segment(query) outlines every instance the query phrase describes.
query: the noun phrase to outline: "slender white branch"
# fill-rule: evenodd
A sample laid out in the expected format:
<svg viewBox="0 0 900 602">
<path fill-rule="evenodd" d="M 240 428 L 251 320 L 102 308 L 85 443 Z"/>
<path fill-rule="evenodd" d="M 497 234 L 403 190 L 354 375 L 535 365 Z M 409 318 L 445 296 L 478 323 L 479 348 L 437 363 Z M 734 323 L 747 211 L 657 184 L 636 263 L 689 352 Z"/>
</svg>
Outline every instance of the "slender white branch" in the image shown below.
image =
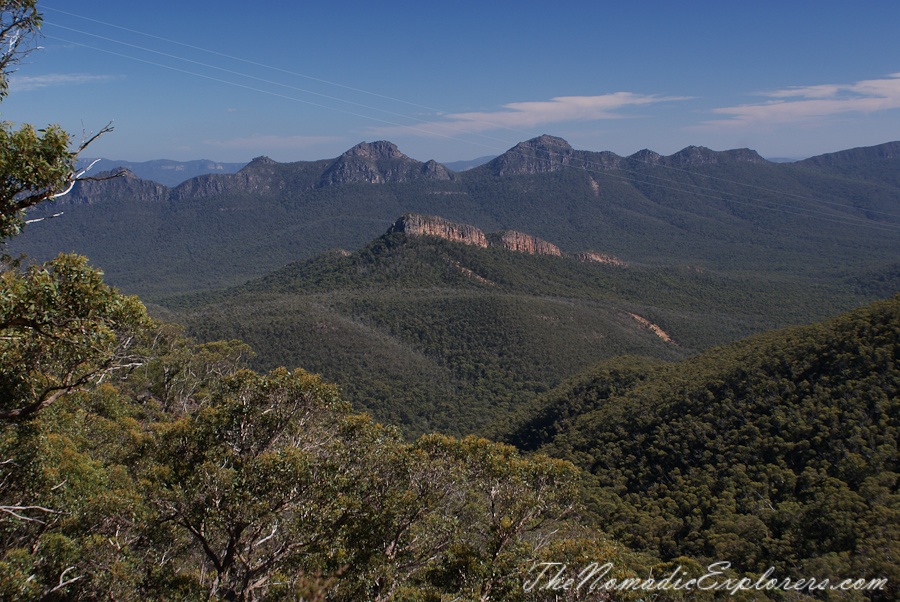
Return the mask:
<svg viewBox="0 0 900 602">
<path fill-rule="evenodd" d="M 80 178 L 92 168 L 95 164 L 101 160 L 102 159 L 98 158 L 93 161 L 88 167 L 84 169 L 74 176 L 76 180 Z"/>
<path fill-rule="evenodd" d="M 75 569 L 75 566 L 71 566 L 66 569 L 63 572 L 60 576 L 58 585 L 45 593 L 50 594 L 59 590 L 77 581 L 81 580 L 85 576 L 80 576 L 72 578 L 67 581 L 63 581 L 66 574 L 70 571 Z"/>
<path fill-rule="evenodd" d="M 0 513 L 4 513 L 9 514 L 21 520 L 43 524 L 46 524 L 43 520 L 21 515 L 18 512 L 25 512 L 35 510 L 50 514 L 55 514 L 60 515 L 69 513 L 50 509 L 39 506 L 0 506 Z"/>
<path fill-rule="evenodd" d="M 54 218 L 60 216 L 64 214 L 64 212 L 60 212 L 53 215 L 47 217 L 34 219 L 30 220 L 27 220 L 23 223 L 30 224 L 40 222 L 45 220 Z M 50 198 L 55 198 L 54 196 Z M 61 196 L 63 195 L 58 195 Z"/>
<path fill-rule="evenodd" d="M 61 197 L 66 195 L 73 189 L 74 185 L 77 180 L 73 179 L 69 184 L 69 186 L 62 192 L 54 194 L 47 196 L 48 200 L 53 200 Z"/>
</svg>

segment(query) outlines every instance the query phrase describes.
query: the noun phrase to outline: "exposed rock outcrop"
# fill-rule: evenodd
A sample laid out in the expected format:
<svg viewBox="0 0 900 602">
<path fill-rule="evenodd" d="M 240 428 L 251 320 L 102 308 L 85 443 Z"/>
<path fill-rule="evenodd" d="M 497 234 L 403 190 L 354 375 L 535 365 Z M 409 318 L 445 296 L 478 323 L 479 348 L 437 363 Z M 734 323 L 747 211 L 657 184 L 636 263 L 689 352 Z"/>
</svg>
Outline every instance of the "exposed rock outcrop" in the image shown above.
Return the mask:
<svg viewBox="0 0 900 602">
<path fill-rule="evenodd" d="M 593 262 L 614 265 L 623 267 L 627 265 L 626 262 L 614 256 L 608 254 L 591 251 L 585 251 L 587 252 L 578 253 L 574 255 L 577 259 L 586 262 Z"/>
<path fill-rule="evenodd" d="M 644 327 L 648 329 L 661 339 L 667 342 L 678 346 L 676 342 L 665 332 L 658 326 L 645 318 L 633 313 L 629 313 L 629 315 Z"/>
<path fill-rule="evenodd" d="M 437 216 L 426 216 L 415 214 L 406 214 L 396 221 L 387 232 L 390 233 L 401 232 L 414 236 L 428 235 L 435 236 L 448 240 L 476 246 L 484 248 L 489 246 L 489 242 L 482 231 L 474 226 L 459 224 Z"/>
<path fill-rule="evenodd" d="M 507 230 L 490 235 L 490 240 L 493 246 L 499 246 L 514 251 L 540 255 L 550 255 L 563 256 L 563 254 L 557 246 L 536 237 L 515 231 Z"/>
<path fill-rule="evenodd" d="M 479 229 L 470 225 L 456 223 L 438 216 L 427 216 L 410 213 L 403 216 L 396 221 L 387 232 L 389 234 L 401 232 L 411 236 L 435 236 L 448 240 L 485 248 L 490 246 L 504 248 L 512 251 L 538 255 L 552 255 L 562 257 L 568 256 L 555 245 L 533 236 L 512 230 L 506 230 L 486 235 Z M 624 262 L 610 255 L 593 252 L 588 252 L 573 256 L 584 261 L 588 260 L 625 266 Z"/>
</svg>

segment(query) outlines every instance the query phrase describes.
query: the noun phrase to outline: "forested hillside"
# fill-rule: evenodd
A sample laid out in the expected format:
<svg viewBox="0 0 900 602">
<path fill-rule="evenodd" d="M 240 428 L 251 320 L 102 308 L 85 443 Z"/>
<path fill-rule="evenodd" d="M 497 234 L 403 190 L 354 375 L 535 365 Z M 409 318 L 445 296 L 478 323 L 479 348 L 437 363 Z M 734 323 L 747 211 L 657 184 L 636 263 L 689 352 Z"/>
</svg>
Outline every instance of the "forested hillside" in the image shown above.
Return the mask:
<svg viewBox="0 0 900 602">
<path fill-rule="evenodd" d="M 349 401 L 413 435 L 433 430 L 460 435 L 483 431 L 498 412 L 508 411 L 601 360 L 624 354 L 636 354 L 670 361 L 771 328 L 835 314 L 855 298 L 835 288 L 814 287 L 779 277 L 739 277 L 696 269 L 623 265 L 610 257 L 599 263 L 580 256 L 541 255 L 451 241 L 437 236 L 389 232 L 354 253 L 327 253 L 286 267 L 263 278 L 229 290 L 163 299 L 166 319 L 184 324 L 191 335 L 201 340 L 240 339 L 250 344 L 257 354 L 250 364 L 261 371 L 279 366 L 302 367 L 341 385 Z"/>
<path fill-rule="evenodd" d="M 730 558 L 740 570 L 761 572 L 772 565 L 778 573 L 822 577 L 839 574 L 889 578 L 892 596 L 896 596 L 900 572 L 897 526 L 900 522 L 900 364 L 900 295 L 822 323 L 767 333 L 675 364 L 652 363 L 638 358 L 620 358 L 587 371 L 538 400 L 498 430 L 503 439 L 517 446 L 569 460 L 585 470 L 585 498 L 599 525 L 629 547 L 669 558 L 688 556 L 701 561 Z"/>
</svg>

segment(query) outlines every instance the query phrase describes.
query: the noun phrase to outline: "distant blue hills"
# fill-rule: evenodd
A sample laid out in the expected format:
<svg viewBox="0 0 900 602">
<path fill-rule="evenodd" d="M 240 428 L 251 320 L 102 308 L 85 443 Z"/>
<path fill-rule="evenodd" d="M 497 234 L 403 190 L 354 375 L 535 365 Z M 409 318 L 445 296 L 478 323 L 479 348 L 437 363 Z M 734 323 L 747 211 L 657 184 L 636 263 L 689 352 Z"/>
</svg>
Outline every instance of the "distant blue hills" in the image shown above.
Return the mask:
<svg viewBox="0 0 900 602">
<path fill-rule="evenodd" d="M 175 187 L 185 181 L 200 175 L 213 174 L 234 174 L 245 166 L 249 162 L 231 163 L 218 162 L 204 159 L 188 161 L 177 161 L 164 159 L 141 162 L 103 159 L 80 159 L 75 166 L 82 170 L 90 165 L 93 161 L 97 161 L 85 175 L 92 175 L 124 166 L 139 178 L 156 182 L 169 187 Z"/>
</svg>

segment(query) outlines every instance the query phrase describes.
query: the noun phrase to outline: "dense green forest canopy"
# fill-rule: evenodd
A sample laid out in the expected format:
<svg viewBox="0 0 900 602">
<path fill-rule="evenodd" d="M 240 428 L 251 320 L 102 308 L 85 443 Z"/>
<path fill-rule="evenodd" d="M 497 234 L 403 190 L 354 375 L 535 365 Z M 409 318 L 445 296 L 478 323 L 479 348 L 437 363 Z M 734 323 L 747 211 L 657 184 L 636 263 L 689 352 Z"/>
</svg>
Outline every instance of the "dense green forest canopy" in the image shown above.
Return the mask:
<svg viewBox="0 0 900 602">
<path fill-rule="evenodd" d="M 766 333 L 676 364 L 653 363 L 639 358 L 624 358 L 601 364 L 534 402 L 498 430 L 498 436 L 515 445 L 569 460 L 584 469 L 587 504 L 599 524 L 629 547 L 669 558 L 684 556 L 700 559 L 731 558 L 741 570 L 760 572 L 773 565 L 777 572 L 825 576 L 838 573 L 885 577 L 893 583 L 890 596 L 896 596 L 900 572 L 897 563 L 900 510 L 900 363 L 900 295 L 819 324 Z"/>
</svg>

